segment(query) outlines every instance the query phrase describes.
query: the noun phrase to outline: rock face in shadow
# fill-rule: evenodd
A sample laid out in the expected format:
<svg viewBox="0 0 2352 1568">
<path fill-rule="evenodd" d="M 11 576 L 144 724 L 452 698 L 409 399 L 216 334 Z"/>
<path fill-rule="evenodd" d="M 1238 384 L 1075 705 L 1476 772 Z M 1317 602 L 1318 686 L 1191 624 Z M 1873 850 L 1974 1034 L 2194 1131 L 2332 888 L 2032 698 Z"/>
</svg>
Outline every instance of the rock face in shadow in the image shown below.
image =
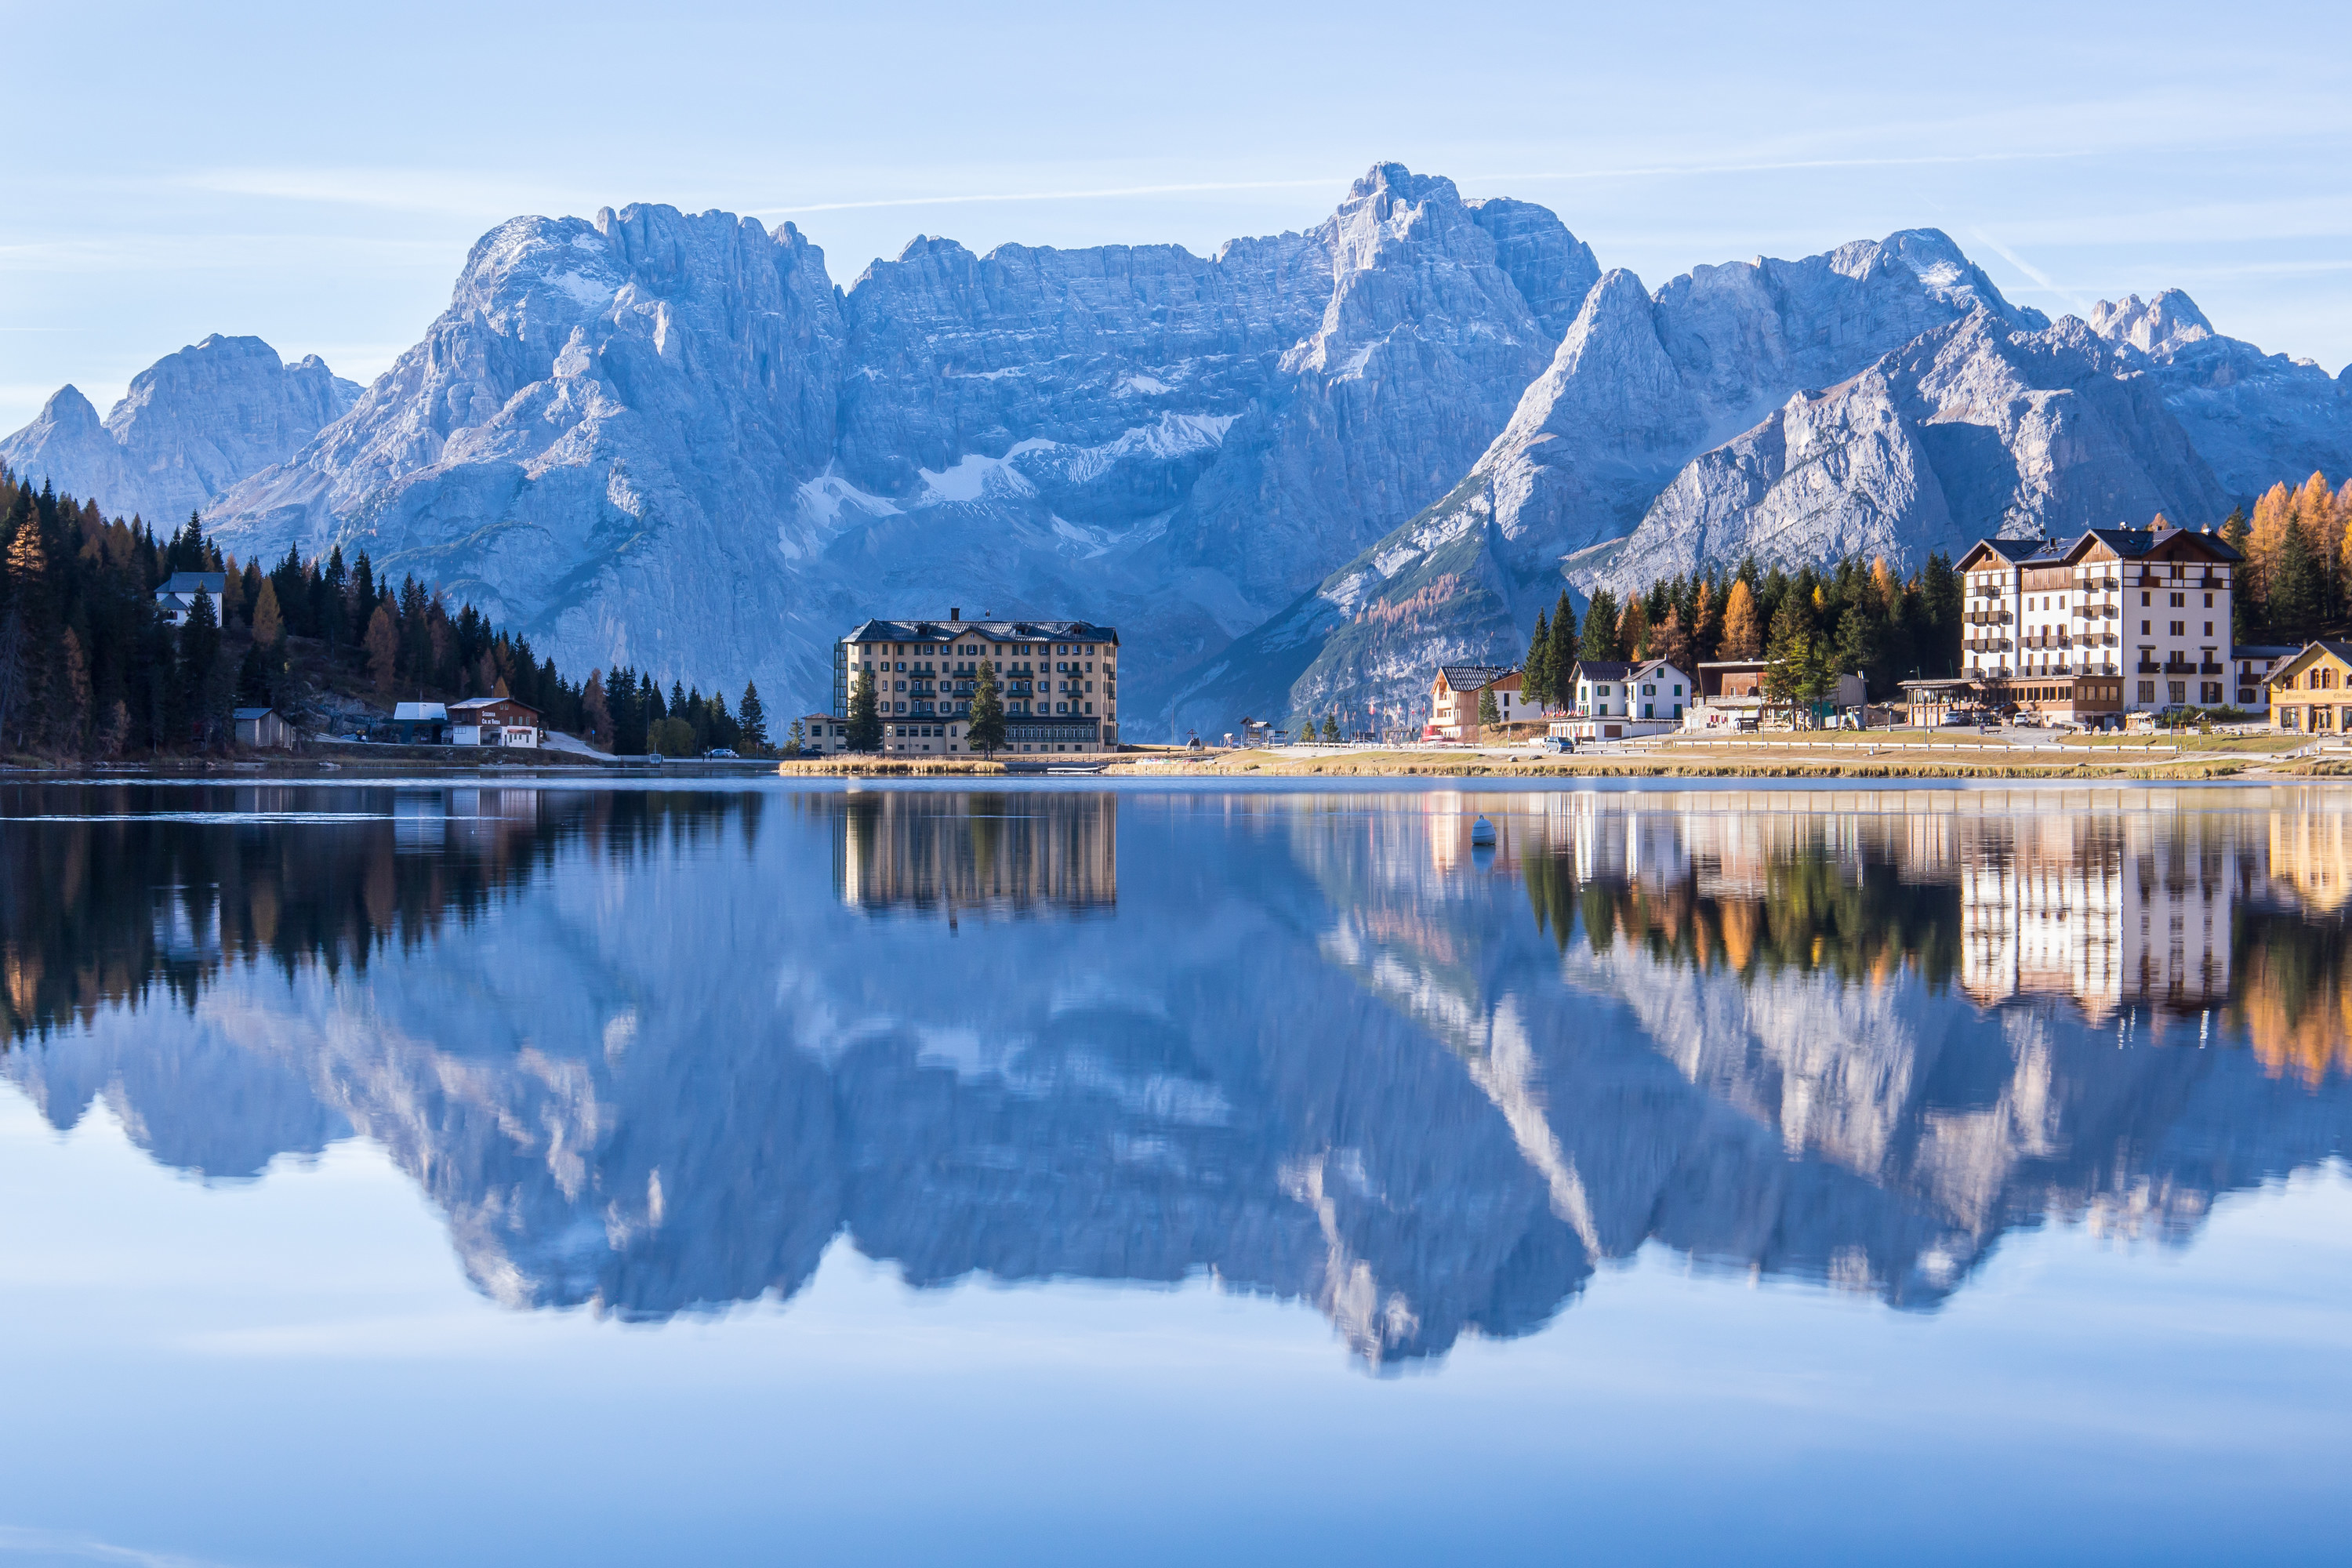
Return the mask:
<svg viewBox="0 0 2352 1568">
<path fill-rule="evenodd" d="M 98 500 L 108 514 L 138 515 L 164 533 L 176 529 L 245 477 L 292 456 L 325 426 L 351 409 L 361 390 L 356 384 L 335 377 L 315 354 L 288 365 L 262 339 L 213 335 L 159 361 L 133 379 L 126 395 L 101 423 L 85 395 L 69 384 L 54 394 L 34 422 L 0 442 L 0 462 L 36 484 L 49 482 L 61 492 Z"/>
<path fill-rule="evenodd" d="M 1803 899 L 1728 892 L 1713 817 L 1591 805 L 1509 821 L 1501 861 L 1471 858 L 1446 796 L 1331 801 L 879 791 L 804 796 L 620 831 L 562 799 L 508 811 L 507 878 L 459 923 L 407 924 L 361 964 L 233 963 L 240 911 L 228 908 L 193 1008 L 110 1009 L 0 1065 L 62 1127 L 100 1097 L 158 1160 L 226 1178 L 351 1133 L 379 1144 L 446 1215 L 462 1267 L 484 1293 L 516 1309 L 581 1306 L 647 1320 L 801 1289 L 837 1237 L 929 1287 L 972 1275 L 1174 1282 L 1211 1271 L 1224 1288 L 1311 1303 L 1371 1363 L 1441 1354 L 1464 1333 L 1524 1334 L 1572 1301 L 1599 1262 L 1662 1241 L 1705 1263 L 1821 1281 L 1913 1308 L 1943 1300 L 2009 1228 L 2055 1215 L 2184 1237 L 2216 1196 L 2342 1152 L 2352 1106 L 2346 1081 L 2283 1079 L 2243 1048 L 2118 1047 L 2115 1028 L 2046 1007 L 1981 1008 L 1906 960 L 1866 959 L 1871 977 L 1744 956 L 1758 941 L 1800 958 L 1958 910 L 1920 868 L 1847 866 L 1775 847 L 1765 886 L 1853 887 L 1927 903 L 1858 918 Z M 1661 934 L 1694 896 L 1720 900 L 1738 964 L 1694 961 Z M 443 842 L 355 847 L 363 902 L 395 862 L 462 856 L 481 808 L 467 805 Z M 319 905 L 286 888 L 270 910 Z"/>
</svg>

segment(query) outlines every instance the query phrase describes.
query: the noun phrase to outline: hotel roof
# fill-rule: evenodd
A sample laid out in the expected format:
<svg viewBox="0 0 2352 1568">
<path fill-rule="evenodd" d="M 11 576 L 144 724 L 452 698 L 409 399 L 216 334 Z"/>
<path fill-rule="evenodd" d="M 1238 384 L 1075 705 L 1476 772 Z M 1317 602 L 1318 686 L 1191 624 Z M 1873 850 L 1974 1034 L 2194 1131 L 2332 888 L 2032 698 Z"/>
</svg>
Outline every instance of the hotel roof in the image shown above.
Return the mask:
<svg viewBox="0 0 2352 1568">
<path fill-rule="evenodd" d="M 842 640 L 851 643 L 891 641 L 950 643 L 961 637 L 976 637 L 997 642 L 1062 641 L 1087 641 L 1118 645 L 1118 637 L 1115 627 L 1083 621 L 1035 620 L 970 621 L 950 618 L 940 620 L 887 620 L 877 618 L 861 624 Z"/>
</svg>

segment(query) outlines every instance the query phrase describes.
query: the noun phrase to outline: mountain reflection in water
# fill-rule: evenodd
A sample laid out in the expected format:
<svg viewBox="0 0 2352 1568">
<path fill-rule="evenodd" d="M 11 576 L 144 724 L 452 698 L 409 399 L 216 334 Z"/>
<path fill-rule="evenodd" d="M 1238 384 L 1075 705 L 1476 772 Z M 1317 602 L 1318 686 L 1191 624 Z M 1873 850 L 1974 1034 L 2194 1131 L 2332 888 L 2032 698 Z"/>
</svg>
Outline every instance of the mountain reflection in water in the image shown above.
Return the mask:
<svg viewBox="0 0 2352 1568">
<path fill-rule="evenodd" d="M 497 1301 L 655 1318 L 801 1289 L 837 1235 L 922 1287 L 970 1275 L 1174 1282 L 1209 1270 L 1224 1289 L 1311 1301 L 1374 1364 L 1442 1353 L 1463 1333 L 1525 1334 L 1578 1295 L 1599 1263 L 1658 1241 L 1706 1265 L 1819 1280 L 1913 1308 L 1944 1300 L 2007 1230 L 2054 1217 L 2167 1240 L 2189 1236 L 2217 1196 L 2342 1152 L 2351 1116 L 2344 910 L 2352 859 L 2342 798 L 2328 790 L 1594 793 L 170 788 L 0 790 L 0 1014 L 12 1047 L 0 1067 L 61 1128 L 102 1100 L 155 1160 L 223 1180 L 355 1134 L 383 1146 L 445 1213 L 467 1276 Z M 1468 842 L 1479 814 L 1499 828 L 1493 851 Z"/>
</svg>

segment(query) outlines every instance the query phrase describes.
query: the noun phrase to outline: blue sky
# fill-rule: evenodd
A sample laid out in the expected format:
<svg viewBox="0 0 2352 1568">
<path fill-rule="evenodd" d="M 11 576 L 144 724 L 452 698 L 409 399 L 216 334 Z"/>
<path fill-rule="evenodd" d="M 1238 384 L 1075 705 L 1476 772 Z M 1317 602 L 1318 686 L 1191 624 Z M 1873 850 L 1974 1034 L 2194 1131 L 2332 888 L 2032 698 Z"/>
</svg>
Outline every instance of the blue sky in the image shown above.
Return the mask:
<svg viewBox="0 0 2352 1568">
<path fill-rule="evenodd" d="M 1604 7 L 1546 5 L 835 5 L 406 4 L 392 7 L 1 4 L 16 85 L 0 195 L 0 431 L 16 427 L 68 379 L 105 409 L 137 369 L 209 331 L 250 332 L 367 380 L 439 312 L 470 242 L 502 217 L 653 200 L 799 222 L 842 284 L 918 233 L 1048 245 L 1174 241 L 1206 251 L 1231 236 L 1311 226 L 1368 163 L 1386 158 L 1454 177 L 1466 195 L 1510 195 L 1549 205 L 1612 266 L 1631 266 L 1653 287 L 1697 263 L 1808 252 L 1907 226 L 1945 227 L 2016 298 L 2056 313 L 2127 292 L 2184 287 L 2223 331 L 2340 370 L 2352 342 L 2352 7 L 2318 5 Z"/>
</svg>

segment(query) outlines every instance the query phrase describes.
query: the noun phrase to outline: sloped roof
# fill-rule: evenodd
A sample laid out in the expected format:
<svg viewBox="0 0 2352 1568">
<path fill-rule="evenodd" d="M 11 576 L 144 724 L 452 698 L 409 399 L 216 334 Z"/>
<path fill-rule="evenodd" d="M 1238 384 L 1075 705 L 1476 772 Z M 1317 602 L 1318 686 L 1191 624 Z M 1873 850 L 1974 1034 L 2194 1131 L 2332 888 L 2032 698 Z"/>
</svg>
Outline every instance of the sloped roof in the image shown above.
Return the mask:
<svg viewBox="0 0 2352 1568">
<path fill-rule="evenodd" d="M 156 589 L 157 595 L 184 594 L 192 596 L 201 590 L 218 599 L 225 592 L 226 574 L 213 572 L 179 572 Z"/>
<path fill-rule="evenodd" d="M 1115 627 L 1084 621 L 1056 620 L 951 621 L 889 620 L 877 618 L 866 620 L 842 639 L 853 643 L 872 641 L 952 643 L 961 637 L 975 637 L 997 642 L 1089 641 L 1118 645 L 1119 639 Z"/>
<path fill-rule="evenodd" d="M 1618 680 L 1629 678 L 1636 667 L 1631 661 L 1579 659 L 1571 666 L 1570 678 L 1598 680 Z"/>
<path fill-rule="evenodd" d="M 1450 688 L 1458 692 L 1476 691 L 1518 672 L 1518 667 L 1508 667 L 1463 664 L 1441 666 L 1439 672 Z"/>
<path fill-rule="evenodd" d="M 2316 639 L 2302 647 L 2284 667 L 2272 673 L 2269 679 L 2273 682 L 2287 679 L 2307 666 L 2307 662 L 2313 655 L 2323 652 L 2331 655 L 2352 667 L 2352 642 L 2326 639 Z"/>
<path fill-rule="evenodd" d="M 236 721 L 246 721 L 257 720 L 273 713 L 274 708 L 265 707 L 240 707 L 233 710 L 233 717 Z"/>
<path fill-rule="evenodd" d="M 445 705 L 437 702 L 403 702 L 396 704 L 394 715 L 394 721 L 424 721 L 438 720 L 446 721 L 447 714 Z"/>
</svg>

